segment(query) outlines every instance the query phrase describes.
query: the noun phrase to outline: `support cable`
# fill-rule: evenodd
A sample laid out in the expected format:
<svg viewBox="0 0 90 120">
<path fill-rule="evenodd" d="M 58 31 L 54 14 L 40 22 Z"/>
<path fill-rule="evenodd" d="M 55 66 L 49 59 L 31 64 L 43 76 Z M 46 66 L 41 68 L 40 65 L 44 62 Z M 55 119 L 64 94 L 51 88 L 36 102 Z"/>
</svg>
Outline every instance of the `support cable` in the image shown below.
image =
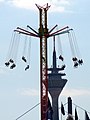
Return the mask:
<svg viewBox="0 0 90 120">
<path fill-rule="evenodd" d="M 37 104 L 31 108 L 27 111 L 25 112 L 21 115 L 14 120 L 17 120 L 19 119 L 31 111 L 39 105 L 41 103 L 39 103 Z"/>
<path fill-rule="evenodd" d="M 72 31 L 68 33 L 68 36 L 69 40 L 72 53 L 72 57 L 73 55 L 72 59 L 74 63 L 74 67 L 78 67 L 78 65 L 82 65 L 83 63 L 83 61 L 80 57 L 80 53 L 79 48 L 77 43 L 75 34 L 72 28 Z"/>
<path fill-rule="evenodd" d="M 30 64 L 30 58 L 31 44 L 31 36 L 27 37 L 29 36 L 25 35 L 24 43 L 23 52 L 22 59 L 27 65 L 25 69 L 25 72 L 28 68 L 29 70 Z M 27 25 L 27 29 L 28 31 L 28 27 Z"/>
<path fill-rule="evenodd" d="M 74 63 L 74 67 L 77 68 L 78 66 L 78 60 L 75 48 L 74 43 L 72 37 L 72 35 L 69 31 L 68 36 L 71 49 L 72 55 L 73 56 L 72 59 Z"/>
<path fill-rule="evenodd" d="M 27 51 L 28 39 L 27 40 L 28 36 L 26 35 L 25 34 L 24 44 L 23 51 L 22 60 L 25 62 L 27 62 L 27 57 L 26 59 L 27 53 Z M 26 30 L 28 31 L 28 26 Z"/>
<path fill-rule="evenodd" d="M 16 63 L 16 61 L 18 52 L 20 40 L 20 35 L 21 34 L 17 33 L 17 37 L 16 35 L 14 46 L 13 51 L 13 58 Z"/>
<path fill-rule="evenodd" d="M 30 35 L 29 40 L 28 53 L 28 64 L 30 64 L 30 58 L 31 54 L 30 56 L 31 52 L 31 36 Z"/>
<path fill-rule="evenodd" d="M 67 102 L 62 105 L 65 106 L 69 103 Z M 62 107 L 58 108 L 61 109 L 61 108 Z"/>
<path fill-rule="evenodd" d="M 20 34 L 17 34 L 15 31 L 12 35 L 10 44 L 8 53 L 7 57 L 8 61 L 4 64 L 8 67 L 11 63 L 10 69 L 13 69 L 16 65 L 15 64 L 17 56 L 18 49 L 19 45 L 20 38 Z"/>
<path fill-rule="evenodd" d="M 70 33 L 72 33 L 72 35 L 74 43 L 78 57 L 79 58 L 78 61 L 79 65 L 82 65 L 83 62 L 80 52 L 77 42 L 74 30 Z"/>
<path fill-rule="evenodd" d="M 13 32 L 12 34 L 10 43 L 8 52 L 7 56 L 7 60 L 9 60 L 12 56 L 13 48 L 15 40 L 14 42 L 16 34 L 16 32 Z"/>
<path fill-rule="evenodd" d="M 73 43 L 71 33 L 69 31 L 68 35 L 70 46 L 73 58 L 74 57 L 76 56 Z"/>
<path fill-rule="evenodd" d="M 31 46 L 31 37 L 29 37 L 28 42 L 27 55 L 27 65 L 25 69 L 25 70 L 29 69 L 30 65 L 30 58 Z"/>
<path fill-rule="evenodd" d="M 24 45 L 23 52 L 22 59 L 25 63 L 27 61 L 26 58 L 25 54 L 26 55 L 27 42 L 27 36 L 25 35 Z"/>
<path fill-rule="evenodd" d="M 74 30 L 72 30 L 71 33 L 74 45 L 76 52 L 77 56 L 80 57 L 80 53 L 79 49 L 76 38 Z"/>
<path fill-rule="evenodd" d="M 14 57 L 16 49 L 17 45 L 16 47 L 17 43 L 18 33 L 15 32 L 14 35 L 11 48 L 10 53 L 10 59 L 13 59 L 14 61 Z"/>
<path fill-rule="evenodd" d="M 17 33 L 14 39 L 14 41 L 12 51 L 12 55 L 9 61 L 12 65 L 11 64 L 10 69 L 14 69 L 12 68 L 16 67 L 16 63 L 18 51 L 20 40 L 20 35 L 21 34 Z"/>
<path fill-rule="evenodd" d="M 64 70 L 66 66 L 64 62 L 64 60 L 62 48 L 61 40 L 59 34 L 58 37 L 58 46 L 60 50 L 60 53 L 59 58 L 61 61 L 62 63 L 62 67 L 61 65 L 62 70 Z"/>
<path fill-rule="evenodd" d="M 90 114 L 90 112 L 79 106 L 74 103 L 71 103 L 74 105 L 84 111 L 85 111 Z"/>
<path fill-rule="evenodd" d="M 62 49 L 62 45 L 60 37 L 60 35 L 57 36 L 58 41 L 57 39 L 58 43 L 58 46 L 60 54 L 59 52 L 59 59 L 61 60 L 62 64 L 61 69 L 64 70 L 66 66 L 64 62 L 63 52 Z M 58 32 L 58 27 L 57 30 Z"/>
<path fill-rule="evenodd" d="M 58 41 L 57 39 L 58 43 L 58 48 L 61 56 L 62 55 L 63 55 L 62 47 L 61 43 L 61 39 L 59 35 L 58 36 Z"/>
<path fill-rule="evenodd" d="M 11 39 L 8 51 L 6 58 L 6 62 L 7 61 L 10 59 L 12 46 L 13 44 L 12 45 L 13 41 L 13 37 L 15 36 L 15 32 L 13 32 L 11 36 Z"/>
</svg>

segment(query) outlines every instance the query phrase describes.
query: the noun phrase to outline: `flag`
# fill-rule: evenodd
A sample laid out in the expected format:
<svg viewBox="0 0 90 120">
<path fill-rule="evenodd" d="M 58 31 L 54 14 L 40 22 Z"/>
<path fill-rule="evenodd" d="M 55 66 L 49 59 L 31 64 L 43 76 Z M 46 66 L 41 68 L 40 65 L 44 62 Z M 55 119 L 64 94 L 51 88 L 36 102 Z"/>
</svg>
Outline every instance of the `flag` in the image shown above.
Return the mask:
<svg viewBox="0 0 90 120">
<path fill-rule="evenodd" d="M 64 116 L 65 114 L 65 112 L 64 107 L 61 101 L 61 112 Z"/>
<path fill-rule="evenodd" d="M 85 120 L 90 120 L 88 115 L 86 111 L 85 112 Z"/>
<path fill-rule="evenodd" d="M 78 120 L 78 117 L 76 107 L 75 110 L 75 120 Z"/>
</svg>

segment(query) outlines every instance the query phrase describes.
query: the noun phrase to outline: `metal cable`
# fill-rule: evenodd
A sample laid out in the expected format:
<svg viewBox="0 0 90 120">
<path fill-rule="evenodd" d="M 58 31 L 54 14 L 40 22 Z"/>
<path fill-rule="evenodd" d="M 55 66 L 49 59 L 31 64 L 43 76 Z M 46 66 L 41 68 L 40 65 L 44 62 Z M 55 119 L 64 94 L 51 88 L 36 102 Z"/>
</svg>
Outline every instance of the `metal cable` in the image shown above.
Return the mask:
<svg viewBox="0 0 90 120">
<path fill-rule="evenodd" d="M 72 39 L 71 33 L 69 31 L 68 36 L 70 45 L 73 58 L 74 56 L 75 58 L 76 53 L 75 55 L 74 45 Z"/>
<path fill-rule="evenodd" d="M 74 46 L 76 50 L 78 57 L 82 57 L 81 56 L 79 48 L 76 37 L 74 30 L 72 31 L 71 32 L 74 44 Z"/>
<path fill-rule="evenodd" d="M 31 55 L 30 57 L 31 49 L 31 35 L 28 40 L 28 44 L 27 57 L 27 61 L 30 66 L 30 59 Z"/>
<path fill-rule="evenodd" d="M 40 103 L 37 104 L 31 108 L 29 110 L 25 112 L 21 115 L 14 120 L 16 120 L 20 119 L 22 117 L 32 110 L 37 107 Z"/>
<path fill-rule="evenodd" d="M 79 106 L 73 103 L 72 104 L 81 109 L 84 111 L 88 112 L 90 115 L 90 112 Z"/>
</svg>

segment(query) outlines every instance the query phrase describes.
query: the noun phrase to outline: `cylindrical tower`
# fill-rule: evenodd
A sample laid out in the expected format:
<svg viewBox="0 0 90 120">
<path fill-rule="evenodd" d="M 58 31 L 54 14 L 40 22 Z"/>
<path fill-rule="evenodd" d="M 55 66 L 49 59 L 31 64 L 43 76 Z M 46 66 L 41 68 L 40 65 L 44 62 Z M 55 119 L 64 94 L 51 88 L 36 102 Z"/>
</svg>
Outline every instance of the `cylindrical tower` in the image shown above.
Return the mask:
<svg viewBox="0 0 90 120">
<path fill-rule="evenodd" d="M 48 71 L 52 71 L 49 73 L 48 74 L 48 90 L 50 94 L 52 99 L 52 103 L 53 115 L 53 120 L 59 120 L 59 113 L 58 100 L 59 96 L 67 81 L 67 79 L 62 79 L 62 76 L 65 76 L 65 73 L 60 73 L 60 70 L 62 69 L 58 68 L 57 69 L 56 57 L 55 44 L 55 40 L 54 38 L 54 42 L 53 57 L 53 67 L 48 69 Z"/>
</svg>

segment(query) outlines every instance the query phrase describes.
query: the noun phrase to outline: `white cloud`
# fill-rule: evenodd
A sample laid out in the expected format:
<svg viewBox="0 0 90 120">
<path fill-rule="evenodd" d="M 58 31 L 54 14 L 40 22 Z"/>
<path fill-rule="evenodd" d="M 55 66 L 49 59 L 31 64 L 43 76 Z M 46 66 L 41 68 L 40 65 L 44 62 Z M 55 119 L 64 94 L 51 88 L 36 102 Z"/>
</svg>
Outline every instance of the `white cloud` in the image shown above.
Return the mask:
<svg viewBox="0 0 90 120">
<path fill-rule="evenodd" d="M 90 89 L 87 90 L 83 89 L 68 89 L 64 90 L 61 94 L 61 95 L 66 97 L 70 96 L 74 97 L 72 96 L 77 96 L 75 97 L 80 96 L 89 96 L 90 94 Z M 39 96 L 39 91 L 35 89 L 27 88 L 22 88 L 24 89 L 19 89 L 18 92 L 20 95 L 25 96 Z"/>
<path fill-rule="evenodd" d="M 51 0 L 53 4 L 62 5 L 70 5 L 70 0 Z"/>
<path fill-rule="evenodd" d="M 50 5 L 51 5 L 50 11 L 51 9 L 51 11 L 55 11 L 64 12 L 66 8 L 66 7 L 70 5 L 70 1 L 72 0 L 8 0 L 8 4 L 9 3 L 15 6 L 20 8 L 31 9 L 36 10 L 37 9 L 35 5 L 36 4 L 38 4 L 42 6 L 43 5 L 47 3 Z"/>
<path fill-rule="evenodd" d="M 66 89 L 62 91 L 61 95 L 66 97 L 71 96 L 72 97 L 77 96 L 75 97 L 80 96 L 89 96 L 90 94 L 90 89 L 85 90 L 87 89 Z M 20 95 L 25 96 L 39 96 L 39 91 L 35 89 L 27 88 L 21 88 L 23 89 L 19 89 L 18 92 Z"/>
<path fill-rule="evenodd" d="M 65 7 L 62 6 L 56 7 L 56 5 L 52 5 L 51 12 L 58 12 L 56 11 L 61 12 L 65 12 Z"/>
<path fill-rule="evenodd" d="M 31 0 L 8 0 L 9 3 L 17 7 L 28 9 L 34 9 L 33 6 L 34 8 L 33 4 L 35 2 Z"/>
<path fill-rule="evenodd" d="M 4 0 L 0 0 L 0 2 L 4 2 Z"/>
<path fill-rule="evenodd" d="M 24 89 L 19 89 L 18 92 L 20 95 L 25 96 L 39 96 L 39 91 L 35 89 L 27 88 L 22 88 Z"/>
<path fill-rule="evenodd" d="M 87 89 L 67 89 L 62 92 L 62 96 L 68 97 L 69 96 L 86 96 L 90 95 L 90 89 L 85 90 Z"/>
</svg>

